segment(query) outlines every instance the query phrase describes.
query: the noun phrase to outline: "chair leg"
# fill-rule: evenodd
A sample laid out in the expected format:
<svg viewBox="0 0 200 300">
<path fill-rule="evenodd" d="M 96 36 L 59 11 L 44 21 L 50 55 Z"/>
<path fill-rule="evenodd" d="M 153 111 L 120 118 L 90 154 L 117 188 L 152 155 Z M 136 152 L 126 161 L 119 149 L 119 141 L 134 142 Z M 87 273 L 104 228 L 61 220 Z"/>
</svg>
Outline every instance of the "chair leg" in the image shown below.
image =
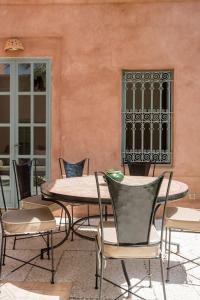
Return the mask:
<svg viewBox="0 0 200 300">
<path fill-rule="evenodd" d="M 151 267 L 151 261 L 149 258 L 148 263 L 148 270 L 149 282 L 149 286 L 151 289 L 152 285 L 152 280 Z"/>
<path fill-rule="evenodd" d="M 166 282 L 169 282 L 169 278 L 170 266 L 170 261 L 171 247 L 171 229 L 169 229 L 169 238 L 168 245 L 169 243 L 168 252 L 168 257 L 167 272 L 167 277 Z"/>
<path fill-rule="evenodd" d="M 71 205 L 71 214 L 72 226 L 74 222 L 73 215 L 73 205 Z M 73 238 L 73 230 L 71 233 L 71 241 L 75 240 Z"/>
<path fill-rule="evenodd" d="M 89 220 L 90 212 L 89 205 L 87 205 L 87 209 L 88 221 L 88 226 L 90 226 L 90 218 Z"/>
<path fill-rule="evenodd" d="M 128 292 L 129 290 L 128 295 L 129 298 L 131 295 L 130 291 L 131 289 L 131 284 L 130 279 L 128 275 L 126 267 L 125 262 L 124 260 L 121 260 L 121 263 L 124 276 L 128 287 Z"/>
<path fill-rule="evenodd" d="M 47 233 L 47 253 L 48 261 L 50 258 L 50 248 L 49 237 L 49 233 Z"/>
<path fill-rule="evenodd" d="M 15 235 L 13 246 L 13 250 L 15 250 L 17 238 Z"/>
<path fill-rule="evenodd" d="M 96 265 L 95 280 L 95 289 L 98 289 L 98 278 L 99 280 L 98 276 L 99 278 L 98 271 L 99 267 L 98 258 L 98 253 L 96 250 Z"/>
<path fill-rule="evenodd" d="M 54 266 L 54 256 L 53 241 L 53 232 L 51 229 L 50 233 L 51 247 L 51 274 L 52 272 L 51 284 L 54 284 L 54 277 L 55 273 Z"/>
<path fill-rule="evenodd" d="M 2 232 L 1 245 L 0 260 L 0 281 L 1 279 L 2 270 L 3 260 L 4 246 L 4 237 Z"/>
<path fill-rule="evenodd" d="M 108 214 L 107 205 L 105 205 L 105 220 L 106 222 L 108 218 Z"/>
<path fill-rule="evenodd" d="M 165 231 L 165 255 L 167 252 L 167 244 L 168 234 L 168 230 L 166 226 Z"/>
<path fill-rule="evenodd" d="M 160 262 L 161 274 L 162 282 L 163 292 L 164 300 L 168 299 L 166 297 L 166 295 L 165 282 L 164 278 L 163 265 L 162 257 L 160 257 Z"/>
<path fill-rule="evenodd" d="M 65 231 L 67 231 L 67 217 L 66 212 L 64 212 L 65 216 Z"/>
<path fill-rule="evenodd" d="M 99 295 L 98 299 L 101 300 L 102 298 L 102 293 L 103 279 L 103 271 L 104 261 L 103 256 L 101 251 L 100 256 L 100 282 L 99 291 Z"/>
<path fill-rule="evenodd" d="M 6 247 L 7 239 L 5 235 L 4 240 L 4 245 L 3 254 L 3 258 L 2 265 L 5 265 L 5 259 Z"/>
<path fill-rule="evenodd" d="M 59 225 L 59 229 L 58 229 L 60 232 L 62 221 L 63 211 L 64 211 L 62 207 L 61 212 Z"/>
</svg>

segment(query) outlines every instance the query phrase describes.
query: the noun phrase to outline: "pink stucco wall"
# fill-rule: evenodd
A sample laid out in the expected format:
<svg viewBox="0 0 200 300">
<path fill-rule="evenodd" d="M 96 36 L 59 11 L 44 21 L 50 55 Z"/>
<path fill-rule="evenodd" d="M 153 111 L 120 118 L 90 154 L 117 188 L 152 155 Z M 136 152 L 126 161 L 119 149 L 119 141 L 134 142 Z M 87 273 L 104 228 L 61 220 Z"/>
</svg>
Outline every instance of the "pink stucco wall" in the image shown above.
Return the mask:
<svg viewBox="0 0 200 300">
<path fill-rule="evenodd" d="M 46 1 L 30 1 L 31 5 L 25 5 L 23 1 L 8 1 L 1 1 L 0 10 L 0 57 L 6 57 L 10 55 L 2 51 L 6 38 L 19 37 L 23 42 L 26 50 L 16 56 L 35 57 L 51 57 L 53 62 L 52 83 L 52 177 L 58 176 L 58 164 L 57 159 L 60 155 L 71 161 L 76 161 L 86 156 L 91 158 L 91 172 L 112 167 L 120 168 L 121 131 L 121 69 L 174 69 L 174 104 L 173 133 L 173 168 L 175 177 L 189 184 L 190 190 L 200 195 L 200 141 L 199 136 L 200 120 L 199 116 L 200 110 L 200 83 L 199 79 L 200 71 L 200 1 L 194 1 L 94 1 L 68 1 Z M 161 169 L 157 168 L 157 174 Z"/>
</svg>

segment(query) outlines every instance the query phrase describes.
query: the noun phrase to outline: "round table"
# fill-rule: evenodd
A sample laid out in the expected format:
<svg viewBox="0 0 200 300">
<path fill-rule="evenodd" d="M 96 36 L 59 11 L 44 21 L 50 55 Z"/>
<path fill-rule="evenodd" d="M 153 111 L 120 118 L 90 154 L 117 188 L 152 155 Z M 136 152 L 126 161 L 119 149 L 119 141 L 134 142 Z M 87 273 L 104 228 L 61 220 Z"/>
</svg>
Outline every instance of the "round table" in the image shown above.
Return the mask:
<svg viewBox="0 0 200 300">
<path fill-rule="evenodd" d="M 89 175 L 91 176 L 75 177 L 60 179 L 56 179 L 55 181 L 49 182 L 42 184 L 42 193 L 47 196 L 53 198 L 59 199 L 63 202 L 67 202 L 81 204 L 98 204 L 97 190 L 96 186 L 95 175 Z M 187 194 L 188 190 L 188 186 L 180 181 L 172 180 L 169 195 L 169 200 L 175 200 L 179 199 L 183 197 Z M 155 180 L 155 177 L 137 176 L 125 176 L 122 183 L 130 185 L 142 185 L 147 184 Z M 111 204 L 109 192 L 107 186 L 102 177 L 99 178 L 102 203 L 105 204 Z M 166 188 L 167 184 L 167 179 L 164 179 L 158 197 L 158 202 L 162 202 L 165 197 Z"/>
<path fill-rule="evenodd" d="M 51 199 L 53 201 L 60 205 L 67 213 L 69 215 L 67 208 L 62 202 L 81 204 L 89 204 L 98 205 L 98 200 L 97 191 L 95 178 L 94 174 L 89 176 L 75 177 L 66 178 L 62 179 L 57 179 L 53 181 L 43 183 L 41 187 L 42 193 L 47 200 Z M 169 201 L 176 200 L 182 198 L 187 194 L 188 190 L 188 186 L 180 181 L 172 180 L 168 199 Z M 147 184 L 155 180 L 155 177 L 137 176 L 125 176 L 122 183 L 130 185 L 142 185 Z M 110 196 L 108 191 L 107 184 L 104 182 L 103 177 L 99 177 L 101 196 L 103 204 L 107 205 L 111 204 Z M 158 204 L 161 205 L 165 198 L 166 189 L 168 180 L 164 178 L 158 197 Z M 82 221 L 88 217 L 82 218 L 75 222 L 72 226 L 72 231 L 74 227 L 78 222 Z M 62 244 L 67 238 L 69 234 L 69 232 L 67 236 L 60 244 L 59 242 L 58 246 Z M 74 231 L 77 234 L 83 238 L 83 235 Z M 85 236 L 84 237 L 89 238 Z"/>
</svg>

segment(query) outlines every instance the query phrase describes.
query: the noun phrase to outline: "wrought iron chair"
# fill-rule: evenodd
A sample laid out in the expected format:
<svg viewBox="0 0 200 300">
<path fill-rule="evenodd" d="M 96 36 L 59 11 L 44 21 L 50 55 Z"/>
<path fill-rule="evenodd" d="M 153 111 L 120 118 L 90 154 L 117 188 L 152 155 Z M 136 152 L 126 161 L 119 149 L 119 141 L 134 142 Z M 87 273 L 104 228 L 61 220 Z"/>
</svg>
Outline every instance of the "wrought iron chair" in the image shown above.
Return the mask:
<svg viewBox="0 0 200 300">
<path fill-rule="evenodd" d="M 18 164 L 15 159 L 14 161 L 13 159 L 13 167 L 15 179 L 18 203 L 18 208 L 28 209 L 32 208 L 47 207 L 52 211 L 58 210 L 59 206 L 53 202 L 49 201 L 43 201 L 42 199 L 42 195 L 38 194 L 38 186 L 37 165 L 37 161 L 38 160 L 34 159 L 32 160 L 24 163 Z M 31 188 L 31 169 L 34 168 L 34 180 L 36 192 L 36 195 L 32 195 Z"/>
<path fill-rule="evenodd" d="M 150 161 L 148 162 L 132 162 L 128 161 L 127 163 L 129 171 L 129 174 L 132 176 L 148 176 L 150 171 L 150 169 L 153 163 L 152 175 L 154 178 L 155 173 L 155 170 L 156 164 Z M 125 175 L 125 164 L 123 164 L 124 173 Z"/>
<path fill-rule="evenodd" d="M 62 158 L 59 158 L 59 163 L 61 176 L 64 178 L 67 177 L 79 177 L 83 176 L 84 169 L 85 165 L 86 162 L 87 164 L 87 169 L 86 174 L 89 175 L 89 162 L 90 164 L 89 158 L 86 158 L 76 163 L 72 163 L 67 161 Z M 74 219 L 74 206 L 76 206 L 79 204 L 70 204 L 71 208 L 71 213 L 72 225 L 73 227 Z M 89 220 L 90 211 L 89 210 L 89 205 L 87 205 L 88 224 L 89 225 L 90 225 Z M 72 230 L 71 237 L 72 242 L 73 240 L 73 232 Z M 62 219 L 63 214 L 63 210 L 62 208 L 61 217 L 61 221 Z M 68 203 L 65 205 L 69 205 Z M 60 224 L 61 226 L 61 222 L 60 220 Z"/>
<path fill-rule="evenodd" d="M 54 268 L 53 245 L 53 231 L 56 227 L 56 222 L 54 217 L 50 210 L 46 207 L 35 208 L 26 210 L 19 209 L 8 211 L 5 200 L 2 181 L 0 176 L 0 187 L 3 201 L 4 209 L 3 214 L 0 208 L 1 237 L 1 241 L 0 264 L 0 281 L 1 279 L 2 269 L 2 265 L 5 265 L 5 257 L 7 257 L 18 261 L 22 263 L 21 265 L 15 268 L 12 272 L 13 272 L 24 266 L 28 264 L 51 272 L 51 283 L 54 283 L 54 275 L 55 271 Z M 32 262 L 41 255 L 40 253 L 27 261 L 6 254 L 6 239 L 9 237 L 33 237 L 41 235 L 47 235 L 48 245 L 48 250 L 50 247 L 51 253 L 51 269 L 47 268 L 34 263 Z M 49 241 L 49 235 L 50 237 L 50 244 Z"/>
<path fill-rule="evenodd" d="M 18 208 L 26 209 L 39 208 L 48 207 L 52 212 L 60 208 L 59 207 L 56 203 L 50 201 L 42 200 L 42 195 L 38 195 L 38 186 L 37 165 L 37 160 L 33 159 L 33 160 L 18 164 L 15 159 L 14 161 L 13 159 L 13 168 L 14 172 L 18 204 Z M 36 191 L 36 195 L 32 195 L 31 190 L 31 170 L 33 167 L 34 174 L 33 178 L 34 178 L 35 187 Z M 17 239 L 18 240 L 17 236 L 14 240 L 13 249 L 15 249 L 16 243 Z"/>
<path fill-rule="evenodd" d="M 169 207 L 166 207 L 165 223 L 166 231 L 166 237 L 168 237 L 168 254 L 167 275 L 167 283 L 169 280 L 170 274 L 170 270 L 173 268 L 183 265 L 187 263 L 192 263 L 195 265 L 200 266 L 199 262 L 195 261 L 200 259 L 199 258 L 199 257 L 194 259 L 188 258 L 183 255 L 179 253 L 179 247 L 177 252 L 172 251 L 171 248 L 172 241 L 171 240 L 171 233 L 174 231 L 182 232 L 183 233 L 187 232 L 188 233 L 200 233 L 200 211 L 196 209 L 181 207 Z M 186 261 L 173 265 L 170 265 L 170 263 L 171 253 L 172 253 L 180 257 Z"/>
<path fill-rule="evenodd" d="M 99 299 L 102 297 L 102 281 L 104 280 L 115 285 L 124 291 L 123 295 L 127 292 L 132 295 L 136 295 L 132 290 L 147 277 L 149 277 L 149 285 L 151 288 L 151 267 L 150 263 L 151 259 L 160 259 L 160 264 L 164 298 L 166 300 L 165 284 L 163 272 L 162 251 L 162 247 L 164 220 L 165 209 L 171 182 L 172 172 L 166 172 L 149 184 L 137 186 L 130 186 L 113 180 L 108 175 L 104 174 L 108 185 L 114 217 L 114 221 L 104 221 L 103 216 L 103 208 L 101 196 L 101 183 L 99 181 L 100 173 L 95 173 L 99 203 L 100 215 L 100 227 L 99 225 L 96 241 L 97 249 L 96 272 L 96 284 L 95 288 L 98 288 L 98 280 L 100 280 Z M 104 263 L 106 259 L 116 259 L 121 260 L 122 268 L 127 282 L 128 290 L 122 287 L 104 276 Z M 148 274 L 136 284 L 132 285 L 128 276 L 124 260 L 127 259 L 148 259 Z M 164 177 L 168 179 L 165 198 L 161 230 L 161 235 L 158 234 L 154 225 L 153 224 L 154 214 L 157 203 L 157 197 Z M 138 295 L 136 296 L 141 299 L 145 299 Z"/>
</svg>

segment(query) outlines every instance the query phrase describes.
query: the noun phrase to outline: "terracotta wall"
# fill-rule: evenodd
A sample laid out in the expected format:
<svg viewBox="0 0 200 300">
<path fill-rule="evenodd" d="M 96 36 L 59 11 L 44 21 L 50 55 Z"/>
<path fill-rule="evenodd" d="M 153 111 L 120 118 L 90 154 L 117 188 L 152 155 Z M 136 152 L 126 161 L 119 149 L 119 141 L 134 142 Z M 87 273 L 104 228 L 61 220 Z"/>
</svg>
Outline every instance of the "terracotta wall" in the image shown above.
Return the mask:
<svg viewBox="0 0 200 300">
<path fill-rule="evenodd" d="M 121 75 L 122 69 L 174 69 L 174 107 L 173 130 L 173 168 L 175 178 L 188 183 L 191 191 L 196 192 L 198 198 L 200 191 L 200 142 L 199 138 L 200 112 L 200 103 L 199 99 L 200 85 L 199 77 L 200 71 L 200 1 L 126 1 L 105 1 L 101 0 L 85 1 L 62 1 L 58 4 L 54 1 L 31 1 L 32 5 L 25 5 L 23 1 L 8 1 L 0 1 L 0 57 L 10 56 L 2 50 L 7 37 L 19 37 L 23 42 L 26 50 L 16 56 L 35 57 L 51 57 L 53 62 L 52 81 L 52 177 L 57 177 L 59 173 L 57 159 L 60 155 L 71 161 L 76 161 L 87 156 L 91 158 L 91 173 L 95 170 L 102 170 L 112 167 L 120 168 L 121 128 Z M 190 204 L 199 205 L 193 200 L 189 200 Z M 157 167 L 157 174 L 161 171 Z"/>
</svg>

